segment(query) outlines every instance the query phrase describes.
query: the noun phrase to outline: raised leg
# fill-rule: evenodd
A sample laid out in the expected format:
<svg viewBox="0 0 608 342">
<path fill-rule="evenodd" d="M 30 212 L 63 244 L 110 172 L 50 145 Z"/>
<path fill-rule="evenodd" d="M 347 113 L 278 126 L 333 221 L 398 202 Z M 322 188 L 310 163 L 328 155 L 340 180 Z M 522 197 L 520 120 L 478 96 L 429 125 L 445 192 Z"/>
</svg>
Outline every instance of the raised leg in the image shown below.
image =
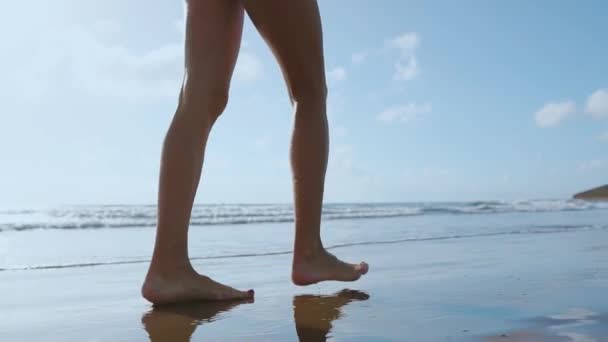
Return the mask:
<svg viewBox="0 0 608 342">
<path fill-rule="evenodd" d="M 180 94 L 178 107 L 164 142 L 161 164 L 158 203 L 158 222 L 155 245 L 151 264 L 142 288 L 142 296 L 156 304 L 161 304 L 193 300 L 221 300 L 252 297 L 253 291 L 243 292 L 218 283 L 196 272 L 191 265 L 188 255 L 188 227 L 192 208 L 201 173 L 207 140 L 212 126 L 226 106 L 230 82 L 240 45 L 244 12 L 241 0 L 188 0 L 187 6 L 185 61 L 185 74 Z"/>
<path fill-rule="evenodd" d="M 321 22 L 316 0 L 244 0 L 245 9 L 252 21 L 275 55 L 281 67 L 295 111 L 294 126 L 291 149 L 291 161 L 293 176 L 295 208 L 295 236 L 292 281 L 298 285 L 306 285 L 326 280 L 355 281 L 369 269 L 366 263 L 348 264 L 339 260 L 324 249 L 320 235 L 321 216 L 325 176 L 327 164 L 329 147 L 328 124 L 326 114 L 326 102 L 327 92 L 324 63 Z"/>
</svg>

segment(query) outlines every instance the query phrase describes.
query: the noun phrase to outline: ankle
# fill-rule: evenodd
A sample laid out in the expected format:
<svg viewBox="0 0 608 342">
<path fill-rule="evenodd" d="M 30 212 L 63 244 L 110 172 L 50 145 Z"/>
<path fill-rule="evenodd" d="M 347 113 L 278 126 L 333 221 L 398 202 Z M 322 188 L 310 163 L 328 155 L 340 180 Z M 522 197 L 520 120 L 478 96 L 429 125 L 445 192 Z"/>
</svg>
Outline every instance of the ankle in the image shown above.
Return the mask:
<svg viewBox="0 0 608 342">
<path fill-rule="evenodd" d="M 150 265 L 148 272 L 148 276 L 153 276 L 159 278 L 168 279 L 187 274 L 195 272 L 193 267 L 189 261 L 172 262 L 168 261 L 158 261 L 153 259 Z"/>
<path fill-rule="evenodd" d="M 326 253 L 327 252 L 320 241 L 317 243 L 311 243 L 304 246 L 297 246 L 294 250 L 294 258 L 293 256 L 294 263 L 308 262 L 317 258 L 317 257 Z"/>
</svg>

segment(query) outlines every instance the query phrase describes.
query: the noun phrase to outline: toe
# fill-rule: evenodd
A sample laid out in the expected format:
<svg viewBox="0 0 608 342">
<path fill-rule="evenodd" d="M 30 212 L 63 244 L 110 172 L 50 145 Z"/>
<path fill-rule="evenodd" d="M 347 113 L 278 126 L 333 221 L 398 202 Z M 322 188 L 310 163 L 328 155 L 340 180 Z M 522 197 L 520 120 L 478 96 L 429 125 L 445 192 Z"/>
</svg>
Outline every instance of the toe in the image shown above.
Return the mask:
<svg viewBox="0 0 608 342">
<path fill-rule="evenodd" d="M 358 266 L 357 264 L 356 270 L 357 270 L 359 274 L 364 275 L 368 272 L 369 268 L 368 264 L 364 262 L 361 262 Z"/>
<path fill-rule="evenodd" d="M 242 291 L 230 288 L 230 292 L 229 290 L 227 294 L 228 299 L 246 299 L 253 298 L 254 292 L 253 290 L 246 291 Z"/>
<path fill-rule="evenodd" d="M 254 291 L 251 289 L 247 291 L 237 291 L 237 297 L 235 298 L 242 299 L 248 299 L 253 298 L 254 294 Z"/>
</svg>

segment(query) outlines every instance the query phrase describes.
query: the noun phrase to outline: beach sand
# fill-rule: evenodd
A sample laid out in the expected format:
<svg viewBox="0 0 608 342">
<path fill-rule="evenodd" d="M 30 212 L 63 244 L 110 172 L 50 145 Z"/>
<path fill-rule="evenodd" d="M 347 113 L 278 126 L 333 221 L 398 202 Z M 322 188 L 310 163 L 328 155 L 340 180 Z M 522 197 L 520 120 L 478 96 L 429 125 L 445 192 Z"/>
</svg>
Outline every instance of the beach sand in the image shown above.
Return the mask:
<svg viewBox="0 0 608 342">
<path fill-rule="evenodd" d="M 330 338 L 337 341 L 608 341 L 608 231 L 585 231 L 545 234 L 496 236 L 353 246 L 335 249 L 334 253 L 349 260 L 367 259 L 371 266 L 370 273 L 357 283 L 329 283 L 298 288 L 289 282 L 290 255 L 230 258 L 195 261 L 196 268 L 219 280 L 244 289 L 256 289 L 256 301 L 235 303 L 198 303 L 153 309 L 138 293 L 146 268 L 146 264 L 135 264 L 0 272 L 0 341 L 246 341 L 323 341 Z"/>
</svg>

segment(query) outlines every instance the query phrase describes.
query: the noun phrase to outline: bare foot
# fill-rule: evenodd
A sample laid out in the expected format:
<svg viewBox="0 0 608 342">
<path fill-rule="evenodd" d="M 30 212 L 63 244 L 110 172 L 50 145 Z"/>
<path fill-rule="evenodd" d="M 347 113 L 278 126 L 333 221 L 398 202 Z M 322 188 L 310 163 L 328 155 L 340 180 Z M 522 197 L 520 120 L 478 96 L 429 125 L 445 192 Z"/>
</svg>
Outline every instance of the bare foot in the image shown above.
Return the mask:
<svg viewBox="0 0 608 342">
<path fill-rule="evenodd" d="M 342 261 L 327 251 L 323 251 L 307 258 L 294 258 L 292 273 L 292 280 L 294 284 L 303 286 L 318 283 L 318 282 L 331 280 L 338 281 L 355 281 L 368 272 L 369 266 L 364 262 L 357 264 L 350 264 Z"/>
<path fill-rule="evenodd" d="M 254 294 L 254 290 L 244 291 L 240 291 L 228 286 L 219 283 L 205 276 L 199 274 L 192 270 L 168 277 L 169 276 L 162 276 L 150 271 L 147 276 L 142 288 L 142 294 L 144 298 L 156 305 L 192 301 L 221 301 L 241 299 L 253 298 Z"/>
</svg>

